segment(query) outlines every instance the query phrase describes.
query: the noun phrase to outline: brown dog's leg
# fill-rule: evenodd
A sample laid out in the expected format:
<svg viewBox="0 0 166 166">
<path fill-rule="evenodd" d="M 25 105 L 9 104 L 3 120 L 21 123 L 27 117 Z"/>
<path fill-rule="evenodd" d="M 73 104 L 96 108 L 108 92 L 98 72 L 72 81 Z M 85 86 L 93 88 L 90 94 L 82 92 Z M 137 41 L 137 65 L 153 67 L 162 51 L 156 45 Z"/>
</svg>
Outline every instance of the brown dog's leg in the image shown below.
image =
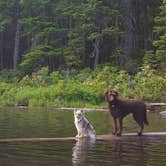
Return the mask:
<svg viewBox="0 0 166 166">
<path fill-rule="evenodd" d="M 117 120 L 118 119 L 114 118 L 113 117 L 114 127 L 112 134 L 115 135 L 116 135 L 117 131 Z"/>
<path fill-rule="evenodd" d="M 118 121 L 119 119 L 119 130 L 117 134 L 117 136 L 121 136 L 121 135 L 123 128 L 123 118 L 119 118 Z"/>
<path fill-rule="evenodd" d="M 142 134 L 142 132 L 144 128 L 144 124 L 142 123 L 140 123 L 139 126 L 140 126 L 140 130 L 137 132 L 138 136 L 141 136 Z"/>
</svg>

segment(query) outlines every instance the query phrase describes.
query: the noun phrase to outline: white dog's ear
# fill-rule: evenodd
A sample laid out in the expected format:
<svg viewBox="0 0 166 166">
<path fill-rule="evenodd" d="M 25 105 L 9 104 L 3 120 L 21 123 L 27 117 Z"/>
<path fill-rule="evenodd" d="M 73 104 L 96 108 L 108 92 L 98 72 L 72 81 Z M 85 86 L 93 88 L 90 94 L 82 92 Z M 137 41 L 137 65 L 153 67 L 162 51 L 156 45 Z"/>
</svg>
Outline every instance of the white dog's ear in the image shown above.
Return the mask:
<svg viewBox="0 0 166 166">
<path fill-rule="evenodd" d="M 85 110 L 81 109 L 78 111 L 83 114 L 85 112 L 83 111 Z"/>
</svg>

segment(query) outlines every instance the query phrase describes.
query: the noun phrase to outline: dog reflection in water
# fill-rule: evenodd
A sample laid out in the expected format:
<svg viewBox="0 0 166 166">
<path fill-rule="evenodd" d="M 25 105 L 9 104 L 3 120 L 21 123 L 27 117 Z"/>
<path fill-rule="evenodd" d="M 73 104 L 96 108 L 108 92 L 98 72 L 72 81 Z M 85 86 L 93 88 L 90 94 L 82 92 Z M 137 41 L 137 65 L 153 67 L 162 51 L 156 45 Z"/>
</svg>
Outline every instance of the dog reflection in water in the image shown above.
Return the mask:
<svg viewBox="0 0 166 166">
<path fill-rule="evenodd" d="M 96 134 L 94 129 L 92 125 L 89 122 L 84 115 L 82 110 L 78 109 L 80 110 L 75 110 L 74 113 L 74 121 L 77 131 L 76 139 L 77 138 L 82 138 L 86 137 L 91 139 L 95 139 L 96 138 Z"/>
<path fill-rule="evenodd" d="M 95 143 L 95 139 L 92 139 L 88 137 L 84 137 L 77 139 L 77 140 L 72 150 L 72 162 L 73 166 L 83 166 L 87 165 L 88 161 L 88 154 L 92 152 L 93 152 L 94 147 Z"/>
</svg>

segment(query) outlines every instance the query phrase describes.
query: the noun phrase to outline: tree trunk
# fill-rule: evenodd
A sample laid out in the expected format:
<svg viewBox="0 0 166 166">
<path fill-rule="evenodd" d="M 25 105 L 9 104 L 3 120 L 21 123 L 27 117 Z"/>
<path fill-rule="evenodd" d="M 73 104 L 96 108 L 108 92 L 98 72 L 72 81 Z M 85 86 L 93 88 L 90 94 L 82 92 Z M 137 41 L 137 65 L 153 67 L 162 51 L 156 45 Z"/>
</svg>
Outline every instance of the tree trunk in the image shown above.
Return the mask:
<svg viewBox="0 0 166 166">
<path fill-rule="evenodd" d="M 39 43 L 39 37 L 36 33 L 32 38 L 31 50 L 34 50 L 37 46 Z"/>
<path fill-rule="evenodd" d="M 20 31 L 21 25 L 18 23 L 17 22 L 16 29 L 15 37 L 14 44 L 14 49 L 13 64 L 13 68 L 15 72 L 17 69 L 18 62 L 19 58 L 19 50 L 20 36 Z"/>
<path fill-rule="evenodd" d="M 19 58 L 19 52 L 20 36 L 21 24 L 19 23 L 20 13 L 20 0 L 18 0 L 14 3 L 16 4 L 13 6 L 14 15 L 13 16 L 14 25 L 16 26 L 15 31 L 14 44 L 14 48 L 13 63 L 13 70 L 16 71 L 17 69 L 18 62 Z"/>
<path fill-rule="evenodd" d="M 1 32 L 0 35 L 0 70 L 4 69 L 3 68 L 3 32 Z"/>
<path fill-rule="evenodd" d="M 94 70 L 96 68 L 99 63 L 99 55 L 100 51 L 99 50 L 100 38 L 97 38 L 93 44 L 94 48 L 93 54 L 95 59 L 94 60 Z"/>
<path fill-rule="evenodd" d="M 126 55 L 128 58 L 131 57 L 132 50 L 133 46 L 133 35 L 132 28 L 133 30 L 132 21 L 132 0 L 125 0 L 125 51 Z"/>
</svg>

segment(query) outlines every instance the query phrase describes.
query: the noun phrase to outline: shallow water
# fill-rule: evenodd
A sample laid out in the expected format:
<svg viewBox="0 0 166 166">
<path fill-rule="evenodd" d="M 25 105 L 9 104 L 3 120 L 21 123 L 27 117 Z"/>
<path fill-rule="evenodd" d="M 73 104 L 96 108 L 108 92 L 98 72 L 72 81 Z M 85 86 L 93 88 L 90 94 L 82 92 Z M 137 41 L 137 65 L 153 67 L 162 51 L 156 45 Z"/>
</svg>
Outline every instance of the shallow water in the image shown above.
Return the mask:
<svg viewBox="0 0 166 166">
<path fill-rule="evenodd" d="M 142 166 L 146 165 L 155 166 L 166 166 L 166 140 L 152 139 L 154 140 L 116 141 L 102 141 L 90 142 L 87 140 L 74 141 L 68 140 L 70 141 L 38 142 L 24 142 L 0 143 L 0 166 L 64 166 L 68 166 L 72 165 L 77 166 L 105 166 L 109 165 L 118 166 Z M 28 138 L 35 137 L 67 137 L 76 135 L 76 130 L 73 121 L 73 115 L 72 111 L 62 111 L 35 109 L 28 110 L 24 109 L 4 108 L 0 108 L 0 138 L 19 138 L 24 137 Z M 88 112 L 86 115 L 98 134 L 103 134 L 110 133 L 112 129 L 112 121 L 108 113 L 109 112 Z M 155 113 L 149 113 L 148 117 L 150 125 L 145 127 L 145 131 L 166 131 L 166 117 Z M 124 122 L 124 132 L 135 132 L 137 127 L 131 116 L 128 116 Z"/>
</svg>

